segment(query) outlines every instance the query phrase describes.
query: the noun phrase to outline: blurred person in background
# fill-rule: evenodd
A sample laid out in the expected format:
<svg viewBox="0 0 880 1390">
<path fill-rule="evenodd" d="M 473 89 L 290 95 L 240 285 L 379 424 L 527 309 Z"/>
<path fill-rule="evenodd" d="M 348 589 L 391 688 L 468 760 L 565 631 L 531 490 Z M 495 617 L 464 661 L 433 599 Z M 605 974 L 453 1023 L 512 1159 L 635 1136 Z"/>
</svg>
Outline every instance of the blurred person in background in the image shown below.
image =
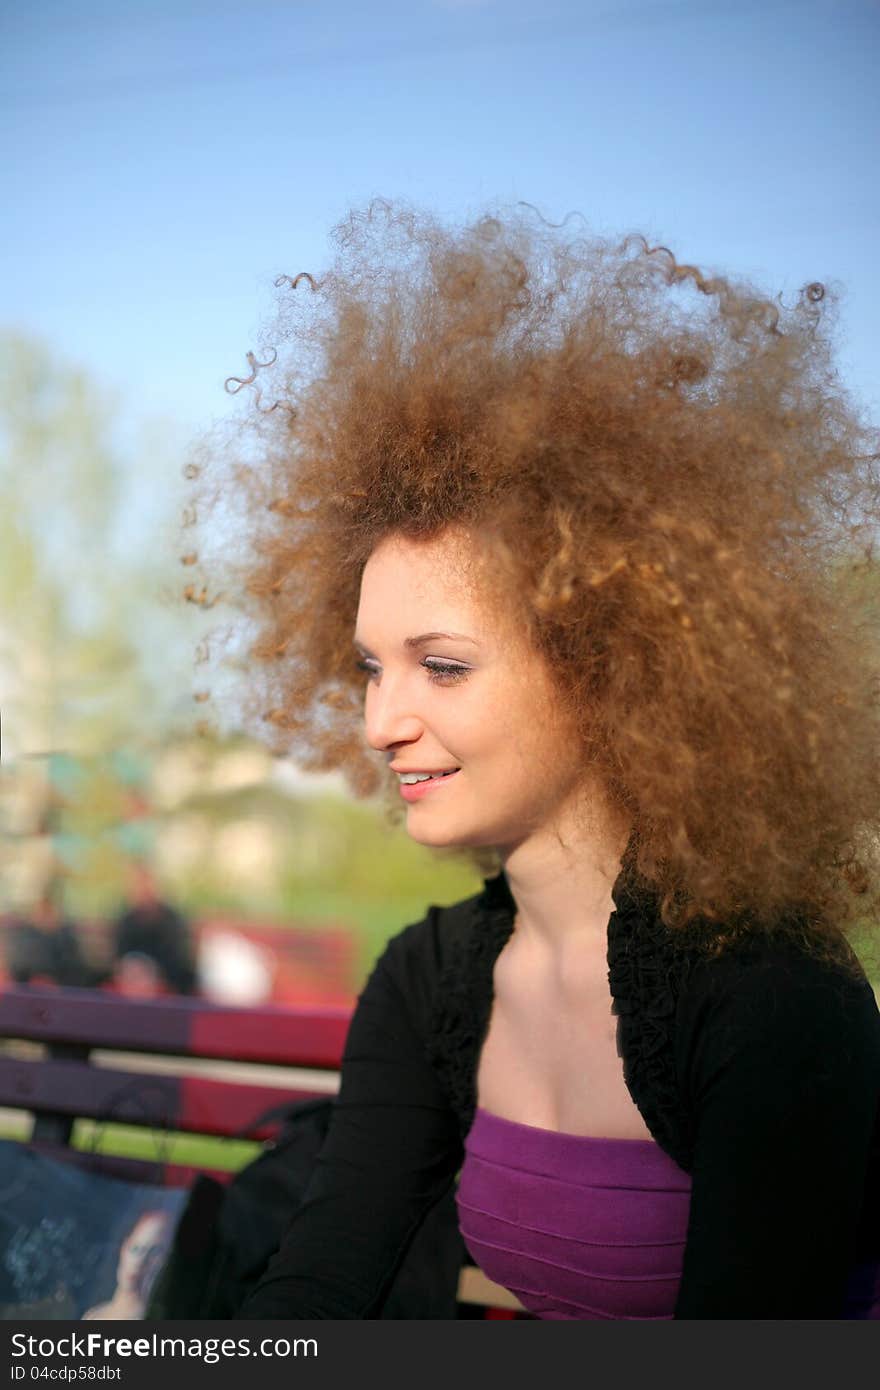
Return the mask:
<svg viewBox="0 0 880 1390">
<path fill-rule="evenodd" d="M 154 869 L 146 859 L 134 858 L 129 861 L 127 903 L 113 923 L 112 946 L 114 965 L 114 987 L 123 993 L 147 995 L 163 992 L 185 995 L 195 993 L 197 978 L 191 930 L 187 918 L 159 895 Z"/>
<path fill-rule="evenodd" d="M 875 946 L 880 899 L 880 671 L 856 602 L 879 519 L 878 435 L 846 396 L 831 359 L 825 288 L 811 283 L 790 307 L 744 282 L 705 272 L 635 235 L 617 242 L 546 223 L 521 208 L 459 227 L 380 202 L 337 229 L 338 257 L 325 275 L 286 278 L 273 350 L 239 384 L 256 383 L 254 439 L 204 465 L 203 526 L 213 497 L 245 518 L 251 553 L 223 533 L 223 556 L 260 620 L 248 667 L 253 709 L 283 751 L 309 768 L 341 768 L 360 796 L 382 789 L 413 840 L 442 854 L 462 854 L 483 876 L 483 890 L 451 906 L 435 906 L 390 939 L 361 992 L 349 1031 L 334 1116 L 303 1201 L 275 1257 L 239 1315 L 248 1318 L 374 1318 L 426 1213 L 455 1192 L 461 1232 L 475 1261 L 535 1316 L 549 1319 L 880 1318 L 880 1013 L 849 936 L 856 921 Z"/>
<path fill-rule="evenodd" d="M 92 964 L 84 954 L 76 923 L 64 913 L 59 905 L 57 891 L 49 886 L 29 912 L 13 919 L 7 927 L 4 940 L 6 968 L 11 979 L 17 984 L 52 983 L 65 986 L 94 987 L 108 979 L 108 971 Z"/>
</svg>

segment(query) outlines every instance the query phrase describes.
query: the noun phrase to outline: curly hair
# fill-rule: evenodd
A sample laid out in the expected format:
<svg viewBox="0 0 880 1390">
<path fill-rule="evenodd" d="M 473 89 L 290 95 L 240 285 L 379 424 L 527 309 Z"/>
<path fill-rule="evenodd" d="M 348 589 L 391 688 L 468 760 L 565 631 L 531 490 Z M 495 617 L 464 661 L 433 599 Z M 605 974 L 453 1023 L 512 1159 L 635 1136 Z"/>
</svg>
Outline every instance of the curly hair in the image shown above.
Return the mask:
<svg viewBox="0 0 880 1390">
<path fill-rule="evenodd" d="M 335 259 L 325 275 L 280 276 L 271 351 L 226 388 L 254 387 L 253 409 L 189 468 L 197 495 L 185 519 L 216 540 L 213 564 L 202 550 L 181 557 L 208 569 L 184 596 L 206 606 L 217 584 L 236 601 L 249 637 L 241 719 L 306 770 L 340 769 L 359 798 L 385 787 L 391 820 L 403 815 L 395 778 L 363 743 L 363 683 L 352 641 L 361 575 L 373 548 L 386 536 L 433 537 L 451 525 L 467 527 L 494 562 L 484 569 L 486 602 L 518 610 L 580 734 L 584 764 L 633 828 L 637 870 L 658 889 L 667 926 L 710 923 L 717 939 L 783 924 L 820 953 L 840 953 L 854 918 L 874 919 L 880 900 L 878 669 L 872 562 L 878 507 L 878 433 L 841 384 L 833 357 L 834 295 L 813 283 L 789 306 L 732 277 L 708 274 L 637 234 L 614 241 L 546 222 L 525 204 L 455 227 L 401 205 L 375 201 L 334 229 Z M 461 852 L 485 873 L 485 850 Z"/>
</svg>

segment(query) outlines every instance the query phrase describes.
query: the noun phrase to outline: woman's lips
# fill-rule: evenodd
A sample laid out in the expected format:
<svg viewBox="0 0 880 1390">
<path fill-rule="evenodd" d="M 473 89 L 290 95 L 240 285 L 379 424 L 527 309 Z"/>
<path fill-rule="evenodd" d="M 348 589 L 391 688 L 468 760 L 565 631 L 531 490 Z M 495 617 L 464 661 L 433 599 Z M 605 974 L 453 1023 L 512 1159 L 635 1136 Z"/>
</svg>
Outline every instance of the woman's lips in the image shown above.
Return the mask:
<svg viewBox="0 0 880 1390">
<path fill-rule="evenodd" d="M 420 799 L 453 780 L 460 769 L 443 777 L 433 778 L 416 783 L 400 783 L 401 796 L 408 802 L 413 802 Z"/>
</svg>

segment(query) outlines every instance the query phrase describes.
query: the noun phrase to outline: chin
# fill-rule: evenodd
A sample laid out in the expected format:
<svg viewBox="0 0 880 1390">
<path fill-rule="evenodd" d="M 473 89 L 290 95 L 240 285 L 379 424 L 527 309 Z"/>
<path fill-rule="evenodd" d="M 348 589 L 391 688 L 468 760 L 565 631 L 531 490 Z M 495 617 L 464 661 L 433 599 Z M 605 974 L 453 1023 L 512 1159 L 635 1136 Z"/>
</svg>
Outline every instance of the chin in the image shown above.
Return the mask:
<svg viewBox="0 0 880 1390">
<path fill-rule="evenodd" d="M 468 842 L 459 835 L 445 834 L 430 827 L 425 827 L 414 829 L 408 826 L 407 831 L 410 839 L 419 844 L 432 848 L 458 848 Z"/>
<path fill-rule="evenodd" d="M 498 841 L 488 830 L 473 829 L 469 832 L 460 828 L 445 828 L 437 824 L 429 824 L 427 816 L 423 825 L 414 825 L 408 816 L 407 833 L 411 840 L 428 848 L 455 850 L 478 849 L 494 849 Z"/>
</svg>

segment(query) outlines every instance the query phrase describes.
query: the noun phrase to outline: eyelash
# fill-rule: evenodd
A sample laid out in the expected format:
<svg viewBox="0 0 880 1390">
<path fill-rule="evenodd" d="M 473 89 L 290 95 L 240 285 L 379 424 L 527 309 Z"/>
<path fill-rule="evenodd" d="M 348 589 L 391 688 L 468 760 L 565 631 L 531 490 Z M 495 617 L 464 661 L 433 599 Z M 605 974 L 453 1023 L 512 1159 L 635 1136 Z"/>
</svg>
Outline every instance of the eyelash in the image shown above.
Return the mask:
<svg viewBox="0 0 880 1390">
<path fill-rule="evenodd" d="M 428 671 L 429 680 L 433 683 L 445 683 L 456 684 L 466 678 L 469 673 L 470 668 L 441 662 L 428 658 L 419 663 Z M 373 665 L 363 660 L 358 660 L 355 667 L 372 678 L 376 673 Z M 429 660 L 433 661 L 432 665 L 427 664 Z"/>
</svg>

